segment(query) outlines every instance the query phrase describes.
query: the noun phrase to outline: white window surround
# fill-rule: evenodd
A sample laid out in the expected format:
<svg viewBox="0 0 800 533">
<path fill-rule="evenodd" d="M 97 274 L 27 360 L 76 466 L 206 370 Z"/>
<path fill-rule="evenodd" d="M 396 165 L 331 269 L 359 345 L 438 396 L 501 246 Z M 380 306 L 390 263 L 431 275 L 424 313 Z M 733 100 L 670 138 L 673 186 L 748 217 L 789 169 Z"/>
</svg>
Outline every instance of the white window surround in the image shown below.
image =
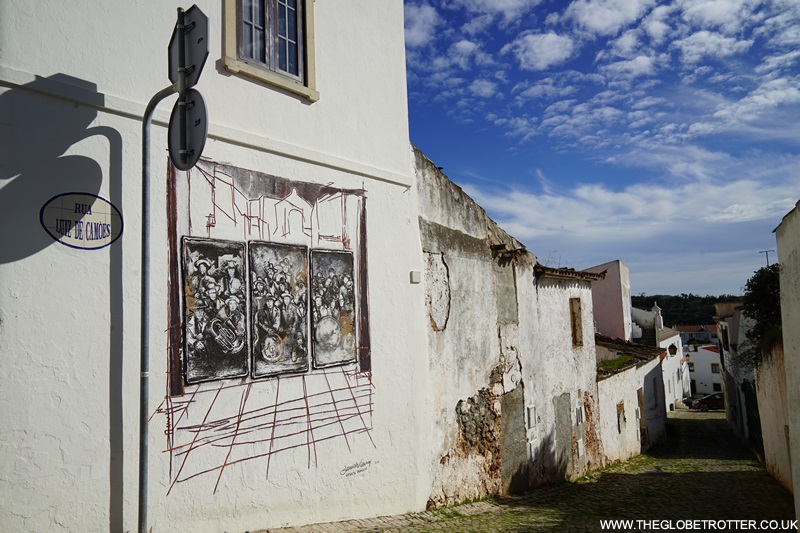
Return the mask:
<svg viewBox="0 0 800 533">
<path fill-rule="evenodd" d="M 318 101 L 321 96 L 316 89 L 315 72 L 314 0 L 305 0 L 305 84 L 299 81 L 272 71 L 257 62 L 245 60 L 239 57 L 238 48 L 238 34 L 240 30 L 238 10 L 239 0 L 224 0 L 223 64 L 229 72 L 249 77 L 265 83 L 302 96 L 313 102 Z"/>
</svg>

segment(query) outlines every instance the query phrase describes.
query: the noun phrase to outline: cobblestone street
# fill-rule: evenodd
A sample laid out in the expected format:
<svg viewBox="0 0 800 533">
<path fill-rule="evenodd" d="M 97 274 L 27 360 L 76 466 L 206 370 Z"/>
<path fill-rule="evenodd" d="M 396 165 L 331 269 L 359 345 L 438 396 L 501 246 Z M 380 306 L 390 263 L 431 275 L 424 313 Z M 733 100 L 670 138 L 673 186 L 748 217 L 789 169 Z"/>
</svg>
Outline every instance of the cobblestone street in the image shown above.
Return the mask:
<svg viewBox="0 0 800 533">
<path fill-rule="evenodd" d="M 669 413 L 668 440 L 645 454 L 591 474 L 575 483 L 541 487 L 519 497 L 492 499 L 434 511 L 387 517 L 269 530 L 269 532 L 317 532 L 450 531 L 454 532 L 533 531 L 584 532 L 602 531 L 601 520 L 633 520 L 629 527 L 605 528 L 611 531 L 650 531 L 656 529 L 668 529 L 669 523 L 645 524 L 636 521 L 671 520 L 673 528 L 688 520 L 747 520 L 751 530 L 759 526 L 762 520 L 774 520 L 772 530 L 780 530 L 795 518 L 791 495 L 767 473 L 749 451 L 736 440 L 721 412 L 705 413 L 682 410 Z M 730 531 L 745 529 L 735 525 Z"/>
</svg>

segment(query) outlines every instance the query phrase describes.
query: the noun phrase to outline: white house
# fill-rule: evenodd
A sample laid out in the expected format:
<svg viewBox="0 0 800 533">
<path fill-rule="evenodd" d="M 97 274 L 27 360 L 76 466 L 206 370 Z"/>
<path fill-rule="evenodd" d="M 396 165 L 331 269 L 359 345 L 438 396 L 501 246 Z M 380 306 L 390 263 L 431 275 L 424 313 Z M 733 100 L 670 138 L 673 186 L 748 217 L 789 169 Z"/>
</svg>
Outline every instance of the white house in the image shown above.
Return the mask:
<svg viewBox="0 0 800 533">
<path fill-rule="evenodd" d="M 692 345 L 686 355 L 691 381 L 691 394 L 709 394 L 723 391 L 723 382 L 722 369 L 720 357 L 720 348 L 716 345 Z"/>
<path fill-rule="evenodd" d="M 657 305 L 650 311 L 634 308 L 631 303 L 629 269 L 622 261 L 616 260 L 585 269 L 584 272 L 605 273 L 604 278 L 592 283 L 592 290 L 595 324 L 597 332 L 607 337 L 624 341 L 634 341 L 650 346 L 662 348 L 665 355 L 662 359 L 663 386 L 664 402 L 668 409 L 676 409 L 681 399 L 689 394 L 689 381 L 688 367 L 682 358 L 683 346 L 680 334 L 676 331 L 665 327 Z"/>
<path fill-rule="evenodd" d="M 729 423 L 739 437 L 757 447 L 761 446 L 759 407 L 755 386 L 755 374 L 753 369 L 737 363 L 739 349 L 746 340 L 746 333 L 753 321 L 742 314 L 741 302 L 715 304 L 715 313 L 721 344 L 721 361 L 723 365 L 723 380 L 725 393 L 726 415 Z"/>
<path fill-rule="evenodd" d="M 197 6 L 208 16 L 208 35 L 191 34 L 207 43 L 210 54 L 196 86 L 208 110 L 208 139 L 199 164 L 187 172 L 173 169 L 167 156 L 167 126 L 175 95 L 156 107 L 150 141 L 149 324 L 143 337 L 149 349 L 149 370 L 141 370 L 142 120 L 148 100 L 169 84 L 167 49 L 180 5 L 172 2 L 32 2 L 4 1 L 0 21 L 0 164 L 3 170 L 0 311 L 4 365 L 0 491 L 4 494 L 0 523 L 2 531 L 136 531 L 139 509 L 139 386 L 144 372 L 148 391 L 147 524 L 155 531 L 237 531 L 422 509 L 430 495 L 427 466 L 415 458 L 428 455 L 429 388 L 422 284 L 412 284 L 408 274 L 423 268 L 408 132 L 402 2 L 198 0 Z M 201 114 L 190 126 L 204 125 Z"/>
</svg>

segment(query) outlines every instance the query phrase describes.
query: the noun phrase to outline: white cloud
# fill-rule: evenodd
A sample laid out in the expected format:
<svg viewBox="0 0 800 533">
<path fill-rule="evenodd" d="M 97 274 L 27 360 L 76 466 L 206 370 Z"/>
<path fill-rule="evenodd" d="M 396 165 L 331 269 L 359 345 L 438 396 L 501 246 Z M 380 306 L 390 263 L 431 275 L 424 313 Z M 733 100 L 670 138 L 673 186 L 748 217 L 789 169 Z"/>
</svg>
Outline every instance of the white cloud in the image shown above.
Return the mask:
<svg viewBox="0 0 800 533">
<path fill-rule="evenodd" d="M 601 66 L 599 71 L 612 78 L 620 78 L 629 79 L 644 76 L 653 76 L 656 72 L 656 58 L 640 55 L 632 59 L 616 62 Z"/>
<path fill-rule="evenodd" d="M 682 39 L 674 41 L 672 45 L 681 51 L 682 61 L 687 64 L 695 64 L 705 57 L 718 58 L 723 58 L 746 52 L 750 49 L 754 41 L 752 40 L 739 40 L 733 37 L 727 37 L 718 33 L 702 30 Z"/>
<path fill-rule="evenodd" d="M 565 17 L 574 20 L 578 27 L 595 34 L 604 35 L 615 35 L 623 28 L 636 21 L 652 6 L 654 0 L 575 0 L 566 10 Z"/>
<path fill-rule="evenodd" d="M 456 0 L 456 3 L 461 5 L 471 12 L 496 15 L 501 15 L 506 22 L 513 20 L 540 3 L 541 0 Z"/>
<path fill-rule="evenodd" d="M 511 51 L 520 63 L 520 68 L 524 70 L 540 71 L 562 63 L 571 58 L 576 49 L 576 45 L 570 37 L 550 32 L 544 34 L 525 33 L 521 35 L 516 39 L 502 48 L 501 53 L 505 54 Z"/>
<path fill-rule="evenodd" d="M 574 86 L 569 84 L 560 83 L 552 77 L 548 77 L 537 82 L 531 85 L 527 83 L 514 87 L 520 103 L 528 99 L 533 99 L 546 98 L 550 99 L 555 98 L 562 98 L 575 93 L 578 89 Z"/>
<path fill-rule="evenodd" d="M 778 78 L 773 80 L 766 80 L 753 91 L 743 98 L 731 104 L 723 106 L 714 113 L 714 117 L 720 119 L 729 124 L 744 121 L 756 121 L 762 119 L 765 114 L 779 107 L 800 104 L 800 90 L 798 86 L 799 79 Z"/>
<path fill-rule="evenodd" d="M 433 40 L 437 26 L 442 22 L 435 8 L 427 4 L 405 4 L 404 10 L 405 28 L 405 38 L 406 46 L 411 48 L 424 46 Z"/>
<path fill-rule="evenodd" d="M 696 27 L 705 28 L 715 28 L 727 34 L 736 34 L 744 27 L 752 24 L 757 16 L 752 12 L 760 4 L 760 0 L 679 0 L 679 4 L 683 12 L 682 18 Z"/>
<path fill-rule="evenodd" d="M 493 188 L 468 184 L 463 187 L 506 231 L 523 242 L 542 261 L 557 261 L 559 266 L 583 268 L 620 258 L 630 267 L 633 279 L 647 280 L 649 286 L 633 285 L 634 292 L 662 293 L 698 292 L 705 294 L 738 293 L 739 288 L 763 259 L 754 252 L 773 238 L 771 230 L 793 206 L 800 192 L 800 173 L 797 158 L 771 163 L 764 158 L 756 161 L 731 160 L 720 174 L 727 174 L 726 179 L 707 181 L 636 182 L 616 189 L 599 183 L 586 183 L 556 190 L 543 184 L 541 193 L 519 188 Z M 768 173 L 789 173 L 780 180 L 763 180 L 757 175 L 751 179 L 740 176 L 761 167 Z M 685 275 L 688 270 L 700 273 L 704 277 L 696 278 Z M 671 276 L 676 271 L 684 275 Z"/>
<path fill-rule="evenodd" d="M 768 17 L 762 22 L 760 26 L 754 29 L 754 35 L 765 38 L 770 46 L 778 48 L 787 48 L 800 46 L 800 4 L 795 0 L 773 0 L 772 5 L 774 5 L 773 15 Z"/>
<path fill-rule="evenodd" d="M 665 104 L 668 102 L 665 98 L 655 97 L 648 96 L 636 101 L 631 107 L 633 109 L 646 109 L 651 107 L 658 106 Z"/>
<path fill-rule="evenodd" d="M 647 32 L 654 45 L 660 45 L 672 29 L 666 21 L 675 10 L 674 6 L 658 6 L 652 10 L 642 23 L 642 28 Z"/>
<path fill-rule="evenodd" d="M 488 80 L 482 79 L 476 79 L 469 85 L 469 89 L 472 94 L 484 98 L 489 98 L 493 96 L 497 93 L 497 84 Z"/>
<path fill-rule="evenodd" d="M 469 35 L 473 36 L 482 33 L 486 32 L 493 21 L 495 17 L 491 14 L 485 14 L 474 17 L 462 26 L 462 30 Z"/>
<path fill-rule="evenodd" d="M 794 68 L 796 64 L 800 59 L 800 50 L 794 50 L 786 53 L 764 57 L 762 64 L 755 68 L 755 72 L 762 73 L 778 70 Z"/>
<path fill-rule="evenodd" d="M 619 37 L 610 43 L 611 45 L 611 50 L 614 55 L 621 57 L 631 57 L 640 46 L 639 33 L 637 30 L 628 30 Z"/>
</svg>

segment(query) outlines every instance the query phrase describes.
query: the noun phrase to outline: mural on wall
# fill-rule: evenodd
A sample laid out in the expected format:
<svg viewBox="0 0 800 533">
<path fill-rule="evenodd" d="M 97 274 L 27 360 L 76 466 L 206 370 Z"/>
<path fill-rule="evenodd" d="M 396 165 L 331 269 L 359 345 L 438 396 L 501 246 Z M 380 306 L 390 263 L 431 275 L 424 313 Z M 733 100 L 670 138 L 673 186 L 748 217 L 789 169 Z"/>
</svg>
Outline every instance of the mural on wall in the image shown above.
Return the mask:
<svg viewBox="0 0 800 533">
<path fill-rule="evenodd" d="M 251 306 L 250 313 L 252 337 L 252 374 L 255 378 L 308 370 L 307 301 L 308 297 L 307 282 L 308 271 L 307 248 L 262 242 L 250 242 L 248 246 Z"/>
<path fill-rule="evenodd" d="M 246 296 L 244 292 L 244 247 L 241 243 L 184 238 L 183 243 L 185 369 L 186 382 L 190 383 L 242 376 L 247 373 L 247 357 Z"/>
<path fill-rule="evenodd" d="M 363 188 L 347 189 L 326 184 L 297 181 L 200 159 L 196 167 L 184 172 L 172 168 L 168 188 L 168 238 L 170 253 L 168 375 L 166 397 L 157 410 L 165 419 L 166 452 L 169 457 L 169 493 L 177 484 L 208 476 L 216 492 L 226 471 L 244 465 L 238 475 L 270 477 L 270 471 L 317 467 L 337 444 L 347 457 L 362 439 L 372 448 L 373 396 L 367 274 L 366 194 Z M 198 287 L 212 287 L 211 281 L 221 289 L 216 298 L 225 302 L 221 287 L 237 287 L 242 295 L 240 311 L 244 314 L 245 333 L 232 336 L 236 347 L 245 338 L 234 373 L 199 365 L 198 352 L 186 328 L 212 306 L 207 293 L 198 295 Z M 224 284 L 230 260 L 236 265 L 228 279 L 241 282 Z M 338 464 L 343 458 L 338 454 L 327 459 Z M 314 304 L 315 287 L 321 303 Z"/>
<path fill-rule="evenodd" d="M 312 290 L 312 323 L 314 368 L 321 368 L 355 361 L 356 356 L 355 317 L 355 300 L 353 278 L 353 257 L 351 253 L 313 250 L 311 254 Z"/>
</svg>

